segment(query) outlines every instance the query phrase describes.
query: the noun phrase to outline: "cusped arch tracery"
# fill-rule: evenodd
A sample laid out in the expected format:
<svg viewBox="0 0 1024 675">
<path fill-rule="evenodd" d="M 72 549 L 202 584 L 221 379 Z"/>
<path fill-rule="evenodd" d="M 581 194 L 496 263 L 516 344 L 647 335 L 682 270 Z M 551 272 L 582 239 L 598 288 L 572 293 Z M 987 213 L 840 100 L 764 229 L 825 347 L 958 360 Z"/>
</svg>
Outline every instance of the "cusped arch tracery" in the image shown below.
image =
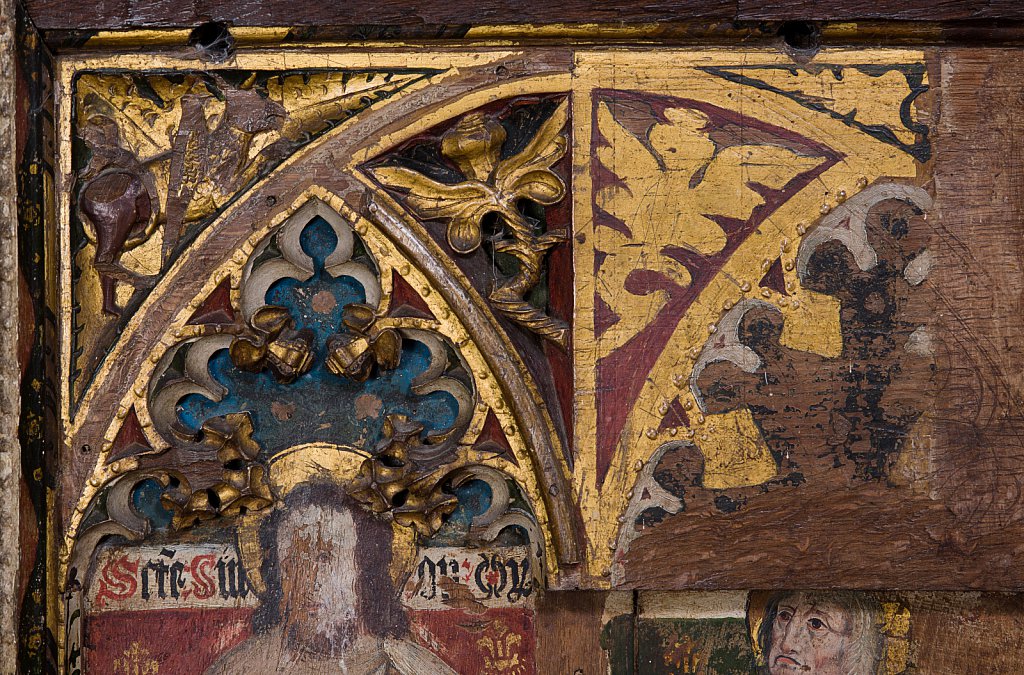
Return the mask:
<svg viewBox="0 0 1024 675">
<path fill-rule="evenodd" d="M 387 238 L 326 191 L 314 188 L 295 203 L 291 213 L 245 256 L 234 255 L 235 269 L 211 275 L 218 284 L 206 297 L 188 302 L 194 317 L 171 333 L 177 338 L 154 364 L 144 391 L 129 411 L 118 411 L 121 429 L 106 451 L 108 461 L 89 478 L 94 497 L 80 509 L 82 528 L 70 560 L 71 574 L 81 580 L 93 548 L 109 534 L 139 541 L 153 531 L 152 508 L 140 507 L 138 486 L 147 483 L 161 486 L 152 498 L 174 513 L 170 529 L 184 529 L 218 517 L 234 518 L 272 508 L 278 493 L 271 471 L 275 458 L 297 447 L 328 443 L 334 451 L 355 455 L 357 471 L 333 477 L 372 510 L 428 539 L 457 505 L 453 492 L 468 480 L 482 480 L 491 486 L 491 508 L 473 518 L 470 534 L 485 543 L 509 528 L 519 529 L 533 545 L 539 578 L 547 560 L 556 565 L 545 506 L 526 445 L 516 427 L 516 416 L 493 372 L 445 300 L 414 290 L 430 288 L 421 273 L 391 245 Z M 529 508 L 511 507 L 503 481 L 508 479 L 526 498 Z M 136 425 L 136 436 L 127 447 L 122 437 L 127 423 Z"/>
<path fill-rule="evenodd" d="M 64 501 L 68 526 L 60 567 L 67 572 L 86 547 L 73 542 L 98 522 L 93 508 L 101 494 L 136 471 L 148 470 L 173 449 L 166 438 L 166 426 L 182 421 L 175 415 L 161 417 L 150 396 L 158 387 L 153 372 L 167 365 L 168 353 L 175 352 L 178 370 L 172 370 L 193 401 L 212 391 L 214 398 L 225 395 L 215 377 L 199 366 L 221 358 L 240 337 L 226 332 L 203 335 L 189 320 L 208 312 L 214 295 L 226 296 L 242 322 L 257 312 L 242 297 L 243 266 L 258 266 L 253 254 L 286 219 L 315 195 L 368 243 L 400 261 L 377 270 L 382 297 L 387 299 L 396 269 L 430 307 L 456 351 L 471 352 L 469 368 L 476 377 L 476 400 L 460 442 L 476 437 L 482 439 L 470 458 L 495 464 L 510 458 L 502 470 L 521 487 L 543 538 L 548 574 L 556 574 L 558 561 L 577 561 L 579 529 L 574 524 L 563 449 L 528 374 L 484 301 L 434 243 L 400 216 L 365 196 L 368 187 L 354 167 L 388 146 L 419 133 L 425 124 L 459 116 L 495 96 L 494 92 L 527 93 L 566 90 L 564 75 L 554 72 L 510 83 L 491 83 L 487 68 L 465 69 L 466 87 L 457 87 L 443 114 L 424 114 L 416 93 L 399 102 L 400 113 L 383 116 L 371 111 L 349 129 L 326 135 L 238 198 L 177 259 L 122 333 L 85 398 L 82 413 L 72 420 L 68 429 L 71 446 L 98 449 L 95 463 L 90 469 L 85 451 L 70 464 L 62 479 L 67 497 L 81 497 Z M 426 339 L 432 327 L 420 316 L 405 316 L 401 331 L 404 340 L 423 343 L 437 364 L 437 340 Z M 301 255 L 283 259 L 298 282 L 310 269 L 293 242 L 283 247 Z M 435 387 L 431 393 L 451 396 L 452 383 L 432 372 L 430 383 L 418 382 L 417 387 Z M 376 325 L 349 343 L 390 334 L 388 325 Z M 149 479 L 180 487 L 181 479 L 158 471 Z M 261 327 L 266 334 L 283 333 L 272 315 Z M 215 461 L 203 466 L 208 481 L 222 469 Z M 204 431 L 193 426 L 185 432 L 193 445 Z M 370 325 L 366 312 L 351 319 L 362 329 Z M 347 171 L 336 169 L 339 156 L 352 158 Z M 376 125 L 390 130 L 384 138 L 368 130 Z M 453 357 L 453 347 L 447 346 L 445 359 Z M 147 356 L 140 364 L 135 351 Z"/>
</svg>

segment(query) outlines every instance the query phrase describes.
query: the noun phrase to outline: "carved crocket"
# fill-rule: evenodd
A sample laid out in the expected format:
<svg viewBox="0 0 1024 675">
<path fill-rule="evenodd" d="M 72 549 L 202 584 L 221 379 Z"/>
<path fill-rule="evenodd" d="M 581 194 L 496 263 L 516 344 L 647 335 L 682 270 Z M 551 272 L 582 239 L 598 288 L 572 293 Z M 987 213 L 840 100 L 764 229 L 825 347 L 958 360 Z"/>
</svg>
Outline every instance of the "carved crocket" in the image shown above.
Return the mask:
<svg viewBox="0 0 1024 675">
<path fill-rule="evenodd" d="M 124 251 L 142 243 L 151 233 L 148 228 L 152 215 L 152 205 L 150 195 L 141 179 L 133 173 L 126 170 L 114 169 L 101 173 L 84 185 L 79 198 L 79 204 L 82 212 L 92 224 L 95 232 L 96 254 L 94 266 L 100 277 L 103 311 L 116 315 L 120 314 L 115 295 L 115 281 L 120 280 L 139 286 L 148 285 L 151 279 L 127 270 L 121 263 L 120 257 Z"/>
</svg>

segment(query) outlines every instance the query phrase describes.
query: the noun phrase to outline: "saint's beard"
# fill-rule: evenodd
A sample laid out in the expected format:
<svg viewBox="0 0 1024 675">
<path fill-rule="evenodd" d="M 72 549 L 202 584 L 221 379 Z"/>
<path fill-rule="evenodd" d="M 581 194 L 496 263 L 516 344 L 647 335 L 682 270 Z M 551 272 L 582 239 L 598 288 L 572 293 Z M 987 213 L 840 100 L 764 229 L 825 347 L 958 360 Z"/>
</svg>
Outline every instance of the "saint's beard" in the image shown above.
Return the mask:
<svg viewBox="0 0 1024 675">
<path fill-rule="evenodd" d="M 337 602 L 330 592 L 320 595 L 316 594 L 312 588 L 298 589 L 287 598 L 283 620 L 287 642 L 293 649 L 325 656 L 340 656 L 352 647 L 357 636 L 359 622 L 356 608 L 349 603 Z"/>
</svg>

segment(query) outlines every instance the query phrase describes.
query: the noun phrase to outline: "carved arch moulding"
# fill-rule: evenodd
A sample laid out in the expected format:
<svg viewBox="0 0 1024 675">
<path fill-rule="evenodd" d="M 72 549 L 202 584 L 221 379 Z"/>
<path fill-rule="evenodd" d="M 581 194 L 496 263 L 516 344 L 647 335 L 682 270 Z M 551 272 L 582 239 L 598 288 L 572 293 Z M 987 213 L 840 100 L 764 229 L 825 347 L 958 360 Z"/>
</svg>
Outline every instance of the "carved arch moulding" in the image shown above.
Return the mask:
<svg viewBox="0 0 1024 675">
<path fill-rule="evenodd" d="M 480 615 L 479 658 L 496 653 L 500 626 L 529 630 L 541 589 L 736 588 L 779 585 L 885 587 L 1020 586 L 1021 576 L 998 551 L 1003 537 L 1022 528 L 1011 480 L 1019 420 L 1017 378 L 1007 377 L 992 341 L 1012 323 L 996 292 L 983 312 L 958 303 L 966 283 L 1014 292 L 1005 276 L 972 266 L 972 243 L 946 224 L 935 176 L 939 66 L 915 50 L 823 50 L 806 66 L 774 51 L 641 51 L 494 47 L 446 51 L 243 50 L 218 66 L 169 55 L 66 58 L 57 72 L 57 173 L 60 462 L 54 511 L 58 527 L 51 585 L 61 591 L 59 650 L 68 671 L 115 672 L 113 659 L 149 659 L 118 640 L 115 624 L 131 611 L 194 612 L 226 638 L 189 656 L 215 673 L 234 646 L 257 645 L 296 612 L 303 592 L 285 574 L 308 529 L 353 546 L 360 581 L 394 597 L 402 616 L 376 647 L 384 659 L 455 659 L 451 616 Z M 855 521 L 872 523 L 862 539 L 825 534 Z M 431 646 L 431 655 L 401 651 L 410 629 Z M 931 582 L 899 569 L 909 559 L 937 572 Z M 857 574 L 864 555 L 886 561 L 869 579 Z M 988 473 L 967 462 L 983 448 Z"/>
</svg>

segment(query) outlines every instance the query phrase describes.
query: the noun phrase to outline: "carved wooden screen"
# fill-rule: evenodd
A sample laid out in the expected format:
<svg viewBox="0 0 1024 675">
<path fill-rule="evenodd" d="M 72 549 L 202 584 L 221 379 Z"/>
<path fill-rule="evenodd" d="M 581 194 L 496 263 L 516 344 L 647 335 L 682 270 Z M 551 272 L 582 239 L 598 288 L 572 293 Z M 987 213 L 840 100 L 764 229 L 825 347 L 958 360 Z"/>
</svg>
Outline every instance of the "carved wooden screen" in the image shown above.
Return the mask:
<svg viewBox="0 0 1024 675">
<path fill-rule="evenodd" d="M 52 131 L 52 183 L 24 184 L 41 207 L 22 251 L 39 326 L 33 380 L 50 388 L 53 415 L 26 398 L 27 455 L 50 487 L 34 504 L 45 534 L 26 570 L 22 662 L 76 673 L 400 672 L 405 673 L 687 672 L 971 672 L 967 655 L 990 639 L 983 672 L 1005 672 L 1019 648 L 1019 598 L 926 591 L 1014 591 L 1024 582 L 1016 551 L 1022 536 L 1019 217 L 1019 55 L 927 47 L 793 49 L 616 43 L 612 33 L 593 41 L 508 42 L 497 30 L 460 44 L 282 44 L 273 30 L 236 30 L 233 37 L 141 52 L 103 34 L 50 58 L 29 43 L 23 59 L 37 81 L 29 152 L 44 154 Z M 969 615 L 976 624 L 951 647 L 940 636 Z M 56 462 L 33 456 L 56 439 Z M 41 116 L 52 74 L 52 119 Z"/>
</svg>

